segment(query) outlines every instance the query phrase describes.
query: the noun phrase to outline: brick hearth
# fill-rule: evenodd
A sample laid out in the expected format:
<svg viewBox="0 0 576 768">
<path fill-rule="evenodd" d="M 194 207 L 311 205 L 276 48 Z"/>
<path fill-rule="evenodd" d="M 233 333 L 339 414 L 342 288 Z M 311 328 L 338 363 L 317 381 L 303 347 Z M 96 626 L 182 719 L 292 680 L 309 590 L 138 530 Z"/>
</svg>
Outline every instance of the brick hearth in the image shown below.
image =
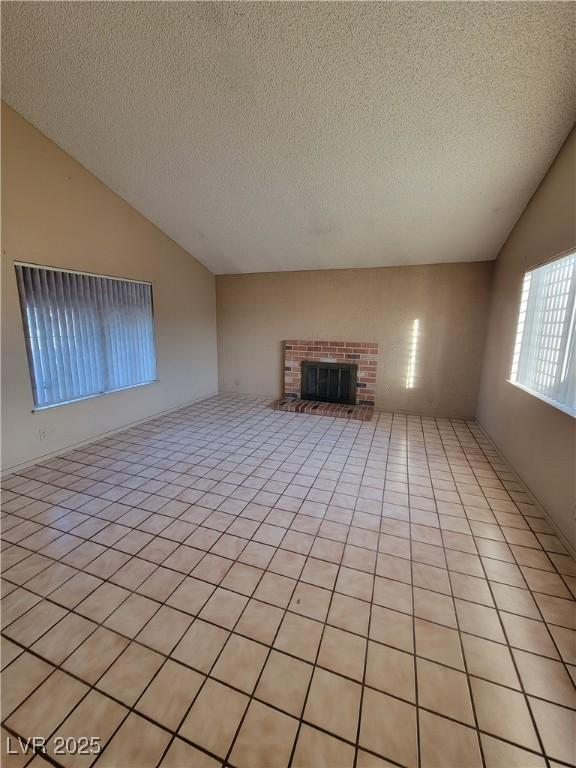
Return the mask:
<svg viewBox="0 0 576 768">
<path fill-rule="evenodd" d="M 371 406 L 345 405 L 340 404 L 305 400 L 299 398 L 285 397 L 273 402 L 272 406 L 274 410 L 278 410 L 297 413 L 305 413 L 311 415 L 330 416 L 332 417 L 366 421 L 371 421 L 375 409 Z"/>
</svg>

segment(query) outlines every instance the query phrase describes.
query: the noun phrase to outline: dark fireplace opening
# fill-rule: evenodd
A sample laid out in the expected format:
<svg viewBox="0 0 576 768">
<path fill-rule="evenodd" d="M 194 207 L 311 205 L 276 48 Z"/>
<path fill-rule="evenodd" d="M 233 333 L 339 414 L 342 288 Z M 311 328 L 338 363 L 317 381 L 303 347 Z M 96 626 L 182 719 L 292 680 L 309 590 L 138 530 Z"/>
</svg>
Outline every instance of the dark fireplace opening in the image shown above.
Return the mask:
<svg viewBox="0 0 576 768">
<path fill-rule="evenodd" d="M 355 405 L 356 401 L 357 364 L 302 361 L 301 366 L 301 399 Z"/>
</svg>

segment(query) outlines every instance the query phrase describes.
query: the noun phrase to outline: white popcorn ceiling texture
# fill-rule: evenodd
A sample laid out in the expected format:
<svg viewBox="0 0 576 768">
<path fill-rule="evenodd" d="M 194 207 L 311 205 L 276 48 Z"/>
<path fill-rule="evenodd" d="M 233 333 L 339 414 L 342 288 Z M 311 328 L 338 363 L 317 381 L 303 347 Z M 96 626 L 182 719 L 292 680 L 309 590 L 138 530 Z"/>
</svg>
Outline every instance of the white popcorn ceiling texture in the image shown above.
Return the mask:
<svg viewBox="0 0 576 768">
<path fill-rule="evenodd" d="M 494 259 L 568 133 L 575 119 L 574 4 L 550 2 L 474 3 L 239 3 L 9 2 L 3 4 L 3 97 L 8 103 L 215 273 L 362 267 Z"/>
</svg>

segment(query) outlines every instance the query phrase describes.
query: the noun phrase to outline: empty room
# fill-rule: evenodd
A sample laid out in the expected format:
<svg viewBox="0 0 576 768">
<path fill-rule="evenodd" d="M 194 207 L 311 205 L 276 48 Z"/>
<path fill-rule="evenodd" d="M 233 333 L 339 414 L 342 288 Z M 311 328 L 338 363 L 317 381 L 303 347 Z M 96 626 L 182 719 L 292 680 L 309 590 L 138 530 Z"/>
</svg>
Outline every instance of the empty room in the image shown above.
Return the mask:
<svg viewBox="0 0 576 768">
<path fill-rule="evenodd" d="M 576 766 L 576 13 L 573 2 L 4 2 L 0 6 L 2 27 L 1 644 L 1 765 L 10 768 L 566 768 Z"/>
</svg>

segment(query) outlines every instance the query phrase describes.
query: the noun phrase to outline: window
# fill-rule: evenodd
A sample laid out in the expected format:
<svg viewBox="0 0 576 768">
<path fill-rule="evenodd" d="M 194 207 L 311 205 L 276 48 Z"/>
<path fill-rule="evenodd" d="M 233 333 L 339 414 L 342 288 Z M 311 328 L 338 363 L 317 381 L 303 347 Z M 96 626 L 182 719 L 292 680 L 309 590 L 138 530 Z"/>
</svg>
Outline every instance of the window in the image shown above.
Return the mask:
<svg viewBox="0 0 576 768">
<path fill-rule="evenodd" d="M 151 284 L 21 264 L 17 264 L 16 269 L 35 407 L 42 408 L 146 383 L 156 378 Z"/>
<path fill-rule="evenodd" d="M 526 272 L 523 283 L 516 339 L 512 366 L 511 381 L 572 415 L 576 415 L 576 251 Z"/>
</svg>

